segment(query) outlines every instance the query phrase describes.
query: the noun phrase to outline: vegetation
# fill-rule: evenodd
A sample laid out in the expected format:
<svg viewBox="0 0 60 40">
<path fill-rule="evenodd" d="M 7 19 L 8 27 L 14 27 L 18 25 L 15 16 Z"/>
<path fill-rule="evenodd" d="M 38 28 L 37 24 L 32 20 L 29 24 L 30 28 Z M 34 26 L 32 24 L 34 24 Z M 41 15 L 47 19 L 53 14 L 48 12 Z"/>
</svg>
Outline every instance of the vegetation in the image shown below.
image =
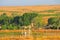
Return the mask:
<svg viewBox="0 0 60 40">
<path fill-rule="evenodd" d="M 46 28 L 55 29 L 60 29 L 60 17 L 51 17 L 53 18 L 49 18 L 48 21 L 48 26 L 47 24 Z"/>
<path fill-rule="evenodd" d="M 36 16 L 38 17 L 35 17 L 32 21 L 34 25 L 34 28 L 37 29 L 42 28 L 43 27 L 43 23 L 42 18 L 41 16 Z"/>
<path fill-rule="evenodd" d="M 34 20 L 32 19 L 38 15 L 35 13 L 25 13 L 26 14 L 23 14 L 22 18 L 23 22 L 23 25 L 26 26 L 30 25 L 32 20 Z"/>
<path fill-rule="evenodd" d="M 7 13 L 3 13 L 0 17 L 0 26 L 1 28 L 0 29 L 7 30 L 7 29 L 10 30 L 14 30 L 22 28 L 22 26 L 27 26 L 31 24 L 31 22 L 33 19 L 34 18 L 39 14 L 35 13 L 31 12 L 33 13 L 25 13 L 21 16 L 16 15 L 15 17 L 15 13 L 12 17 L 9 17 L 5 14 Z"/>
<path fill-rule="evenodd" d="M 56 11 L 59 11 L 57 10 L 47 10 L 44 12 L 52 13 Z"/>
<path fill-rule="evenodd" d="M 4 13 L 1 15 L 0 16 L 0 29 L 3 30 L 14 30 L 23 29 L 24 26 L 24 28 L 32 24 L 32 22 L 35 29 L 44 28 L 44 26 L 47 30 L 47 28 L 50 29 L 60 29 L 60 16 L 59 18 L 60 14 L 58 11 L 56 14 L 38 14 L 37 12 L 33 12 L 25 13 L 24 14 L 19 16 L 19 15 L 16 14 L 19 12 L 13 12 L 11 17 L 7 16 L 6 13 Z M 43 19 L 41 19 L 45 16 L 56 16 L 48 19 L 48 24 L 44 24 L 43 20 L 42 22 Z M 53 12 L 57 10 L 55 10 L 48 10 L 48 12 Z"/>
</svg>

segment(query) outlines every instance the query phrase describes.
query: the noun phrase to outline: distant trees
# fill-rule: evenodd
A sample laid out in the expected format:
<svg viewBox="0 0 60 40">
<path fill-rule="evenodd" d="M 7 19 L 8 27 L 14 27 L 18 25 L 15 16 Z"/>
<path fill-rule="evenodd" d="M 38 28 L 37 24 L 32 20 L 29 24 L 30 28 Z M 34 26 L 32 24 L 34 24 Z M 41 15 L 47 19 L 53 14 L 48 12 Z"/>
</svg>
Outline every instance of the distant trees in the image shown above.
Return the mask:
<svg viewBox="0 0 60 40">
<path fill-rule="evenodd" d="M 8 24 L 8 20 L 7 22 L 8 18 L 7 16 L 4 12 L 0 17 L 0 22 L 1 26 L 3 24 Z"/>
<path fill-rule="evenodd" d="M 51 17 L 53 18 L 49 18 L 48 21 L 48 26 L 47 24 L 46 28 L 53 29 L 60 29 L 60 17 Z"/>
<path fill-rule="evenodd" d="M 48 19 L 48 24 L 53 24 L 57 22 L 58 18 L 54 17 Z"/>
<path fill-rule="evenodd" d="M 34 19 L 37 15 L 37 13 L 24 13 L 22 17 L 23 21 L 23 25 L 26 26 L 30 25 L 32 20 L 33 20 L 33 17 Z"/>
<path fill-rule="evenodd" d="M 22 28 L 22 26 L 27 26 L 31 24 L 32 19 L 36 17 L 37 15 L 37 13 L 25 13 L 21 16 L 16 15 L 16 16 L 11 15 L 13 16 L 11 17 L 9 17 L 5 14 L 7 13 L 3 13 L 0 17 L 0 23 L 1 29 L 7 30 L 5 29 L 13 30 Z"/>
<path fill-rule="evenodd" d="M 32 21 L 34 25 L 34 28 L 37 29 L 38 29 L 43 27 L 42 18 L 41 16 L 36 16 L 38 17 L 35 17 Z"/>
<path fill-rule="evenodd" d="M 29 13 L 23 13 L 25 14 L 18 16 L 20 15 L 16 15 L 14 14 L 10 17 L 5 14 L 7 13 L 2 13 L 4 14 L 0 15 L 0 29 L 5 30 L 12 30 L 23 29 L 21 28 L 26 27 L 33 23 L 33 25 L 35 29 L 44 28 L 44 25 L 47 30 L 48 29 L 60 29 L 60 17 L 53 17 L 48 19 L 48 24 L 44 24 L 44 22 L 42 20 L 42 16 L 40 14 L 33 12 Z M 47 26 L 45 26 L 45 25 L 46 25 Z M 28 29 L 29 29 L 29 28 L 28 27 Z"/>
</svg>

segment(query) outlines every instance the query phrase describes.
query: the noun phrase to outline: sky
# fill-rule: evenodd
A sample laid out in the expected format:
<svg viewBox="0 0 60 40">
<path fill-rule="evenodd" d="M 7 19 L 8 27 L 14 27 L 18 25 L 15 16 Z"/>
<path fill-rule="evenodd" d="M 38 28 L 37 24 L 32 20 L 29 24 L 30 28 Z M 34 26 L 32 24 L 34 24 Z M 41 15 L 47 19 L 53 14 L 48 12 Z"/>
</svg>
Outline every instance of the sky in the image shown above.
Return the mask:
<svg viewBox="0 0 60 40">
<path fill-rule="evenodd" d="M 60 5 L 60 0 L 0 0 L 0 6 L 28 6 L 41 5 Z"/>
</svg>

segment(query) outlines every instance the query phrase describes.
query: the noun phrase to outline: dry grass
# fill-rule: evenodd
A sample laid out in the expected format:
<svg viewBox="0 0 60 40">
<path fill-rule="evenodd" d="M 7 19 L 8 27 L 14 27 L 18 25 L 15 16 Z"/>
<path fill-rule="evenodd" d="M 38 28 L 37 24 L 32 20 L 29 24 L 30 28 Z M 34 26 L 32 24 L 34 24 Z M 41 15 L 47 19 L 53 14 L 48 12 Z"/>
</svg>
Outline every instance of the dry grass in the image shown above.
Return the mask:
<svg viewBox="0 0 60 40">
<path fill-rule="evenodd" d="M 4 10 L 1 12 L 0 11 L 0 15 L 3 13 L 5 13 L 9 16 L 11 16 L 11 13 L 15 12 L 14 11 L 18 12 L 19 15 L 21 15 L 25 12 L 29 12 L 34 11 L 38 12 L 48 10 L 60 10 L 60 5 L 53 6 L 49 6 L 45 5 L 47 6 L 16 6 L 18 7 L 14 6 L 16 7 L 10 7 L 12 6 L 8 7 L 10 6 L 5 7 L 7 6 L 3 7 L 0 7 L 0 10 Z M 36 37 L 38 38 L 31 36 L 26 36 L 28 37 L 20 36 L 12 36 L 8 37 L 6 34 L 6 37 L 0 37 L 0 40 L 60 40 L 60 35 L 56 35 L 60 32 L 60 30 L 46 30 L 42 29 L 44 30 L 33 30 L 33 32 L 37 32 L 46 33 L 50 33 L 48 32 L 52 33 L 52 31 L 54 35 L 55 34 L 54 36 L 46 36 L 42 35 L 41 37 Z M 0 30 L 0 32 L 20 32 L 24 30 L 22 30 Z M 44 16 L 43 18 L 43 22 L 47 23 L 48 18 L 53 17 L 51 16 Z M 40 14 L 53 14 L 57 12 L 52 13 L 44 12 L 43 12 Z M 56 11 L 59 12 L 60 12 L 60 11 Z"/>
<path fill-rule="evenodd" d="M 5 13 L 9 16 L 11 16 L 12 13 L 17 12 L 18 15 L 21 15 L 26 12 L 31 12 L 32 11 L 37 12 L 43 14 L 55 14 L 56 12 L 60 12 L 60 5 L 53 5 L 47 6 L 49 5 L 46 5 L 42 6 L 4 6 L 0 7 L 0 15 L 3 13 Z M 47 10 L 57 10 L 59 11 L 55 11 L 54 13 L 42 12 L 39 11 L 46 11 Z M 47 16 L 43 17 L 43 22 L 47 23 L 48 18 L 50 18 L 50 16 L 46 17 Z M 1 13 L 1 11 L 2 11 L 2 12 Z"/>
<path fill-rule="evenodd" d="M 6 14 L 10 14 L 10 12 L 15 11 L 20 13 L 18 14 L 23 14 L 25 12 L 29 12 L 34 11 L 38 12 L 48 10 L 60 10 L 60 5 L 53 6 L 49 6 L 45 5 L 47 6 L 9 6 L 11 7 L 7 6 L 0 7 L 0 10 L 2 10 L 6 12 L 8 13 Z M 45 13 L 44 11 L 43 13 Z"/>
<path fill-rule="evenodd" d="M 43 33 L 47 33 L 47 35 L 46 36 L 42 35 L 41 37 L 37 37 L 36 35 L 36 37 L 30 36 L 20 36 L 22 35 L 18 36 L 9 36 L 8 38 L 7 34 L 5 37 L 0 37 L 0 40 L 60 40 L 60 33 L 59 35 L 60 30 L 49 30 L 42 29 L 38 30 L 33 30 L 33 32 L 38 32 Z M 53 33 L 53 36 L 49 36 L 48 33 Z M 10 29 L 9 31 L 7 30 L 8 32 L 12 32 L 11 31 Z M 16 31 L 17 32 L 17 30 L 14 31 L 13 29 L 12 31 L 15 32 Z M 22 30 L 18 30 L 20 33 L 21 31 Z M 2 31 L 1 30 L 1 32 L 2 32 Z"/>
</svg>

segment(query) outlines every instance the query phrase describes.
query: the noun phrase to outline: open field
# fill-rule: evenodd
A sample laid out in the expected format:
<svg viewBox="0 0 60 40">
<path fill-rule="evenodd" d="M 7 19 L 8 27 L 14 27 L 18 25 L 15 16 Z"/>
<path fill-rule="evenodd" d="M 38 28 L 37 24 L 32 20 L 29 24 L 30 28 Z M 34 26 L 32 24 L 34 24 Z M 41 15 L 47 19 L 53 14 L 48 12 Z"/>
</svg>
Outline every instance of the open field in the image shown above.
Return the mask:
<svg viewBox="0 0 60 40">
<path fill-rule="evenodd" d="M 0 40 L 60 40 L 60 30 L 48 30 L 44 29 L 46 30 L 43 29 L 41 30 L 33 30 L 32 34 L 30 35 L 26 35 L 26 36 L 21 34 L 21 31 L 23 30 L 16 30 L 16 33 L 15 30 L 11 31 L 12 30 L 9 31 L 8 29 L 5 33 L 5 30 L 3 33 L 3 29 L 0 33 Z M 19 31 L 19 32 L 18 33 L 18 31 Z"/>
<path fill-rule="evenodd" d="M 1 7 L 0 8 L 0 15 L 4 13 L 5 13 L 9 16 L 11 16 L 12 12 L 14 15 L 14 13 L 18 13 L 15 15 L 21 15 L 26 12 L 36 12 L 40 14 L 42 15 L 40 16 L 44 17 L 42 18 L 46 20 L 42 20 L 47 23 L 48 18 L 50 18 L 52 16 L 56 16 L 56 13 L 59 17 L 60 16 L 59 12 L 60 14 L 60 5 L 49 5 L 51 6 L 45 5 L 46 6 L 41 5 L 43 6 L 12 6 L 8 7 L 10 6 L 5 7 L 7 6 Z M 48 17 L 47 18 L 47 16 L 48 16 Z"/>
<path fill-rule="evenodd" d="M 21 15 L 22 14 L 26 12 L 38 12 L 44 14 L 48 14 L 48 13 L 47 11 L 52 10 L 51 12 L 54 12 L 53 15 L 55 12 L 60 12 L 60 5 L 49 5 L 51 6 L 45 5 L 47 6 L 12 6 L 8 7 L 10 6 L 0 7 L 0 14 L 4 13 L 5 12 L 6 12 L 8 16 L 8 13 L 10 16 L 12 12 L 13 14 L 15 12 Z M 51 14 L 53 13 L 49 13 L 50 14 Z"/>
<path fill-rule="evenodd" d="M 0 40 L 60 40 L 60 30 L 54 30 L 46 29 L 48 30 L 44 29 L 39 29 L 41 30 L 31 30 L 30 32 L 27 30 L 0 30 Z M 47 6 L 23 6 L 25 7 L 21 6 L 10 7 L 12 6 L 8 7 L 10 6 L 5 7 L 7 6 L 3 7 L 0 7 L 0 15 L 4 13 L 5 13 L 9 16 L 10 16 L 15 13 L 18 13 L 14 15 L 19 15 L 19 16 L 27 12 L 36 12 L 40 14 L 39 16 L 43 17 L 42 18 L 43 23 L 47 24 L 49 22 L 47 22 L 50 17 L 60 17 L 60 5 L 52 6 L 54 5 L 49 6 L 45 5 Z"/>
</svg>

